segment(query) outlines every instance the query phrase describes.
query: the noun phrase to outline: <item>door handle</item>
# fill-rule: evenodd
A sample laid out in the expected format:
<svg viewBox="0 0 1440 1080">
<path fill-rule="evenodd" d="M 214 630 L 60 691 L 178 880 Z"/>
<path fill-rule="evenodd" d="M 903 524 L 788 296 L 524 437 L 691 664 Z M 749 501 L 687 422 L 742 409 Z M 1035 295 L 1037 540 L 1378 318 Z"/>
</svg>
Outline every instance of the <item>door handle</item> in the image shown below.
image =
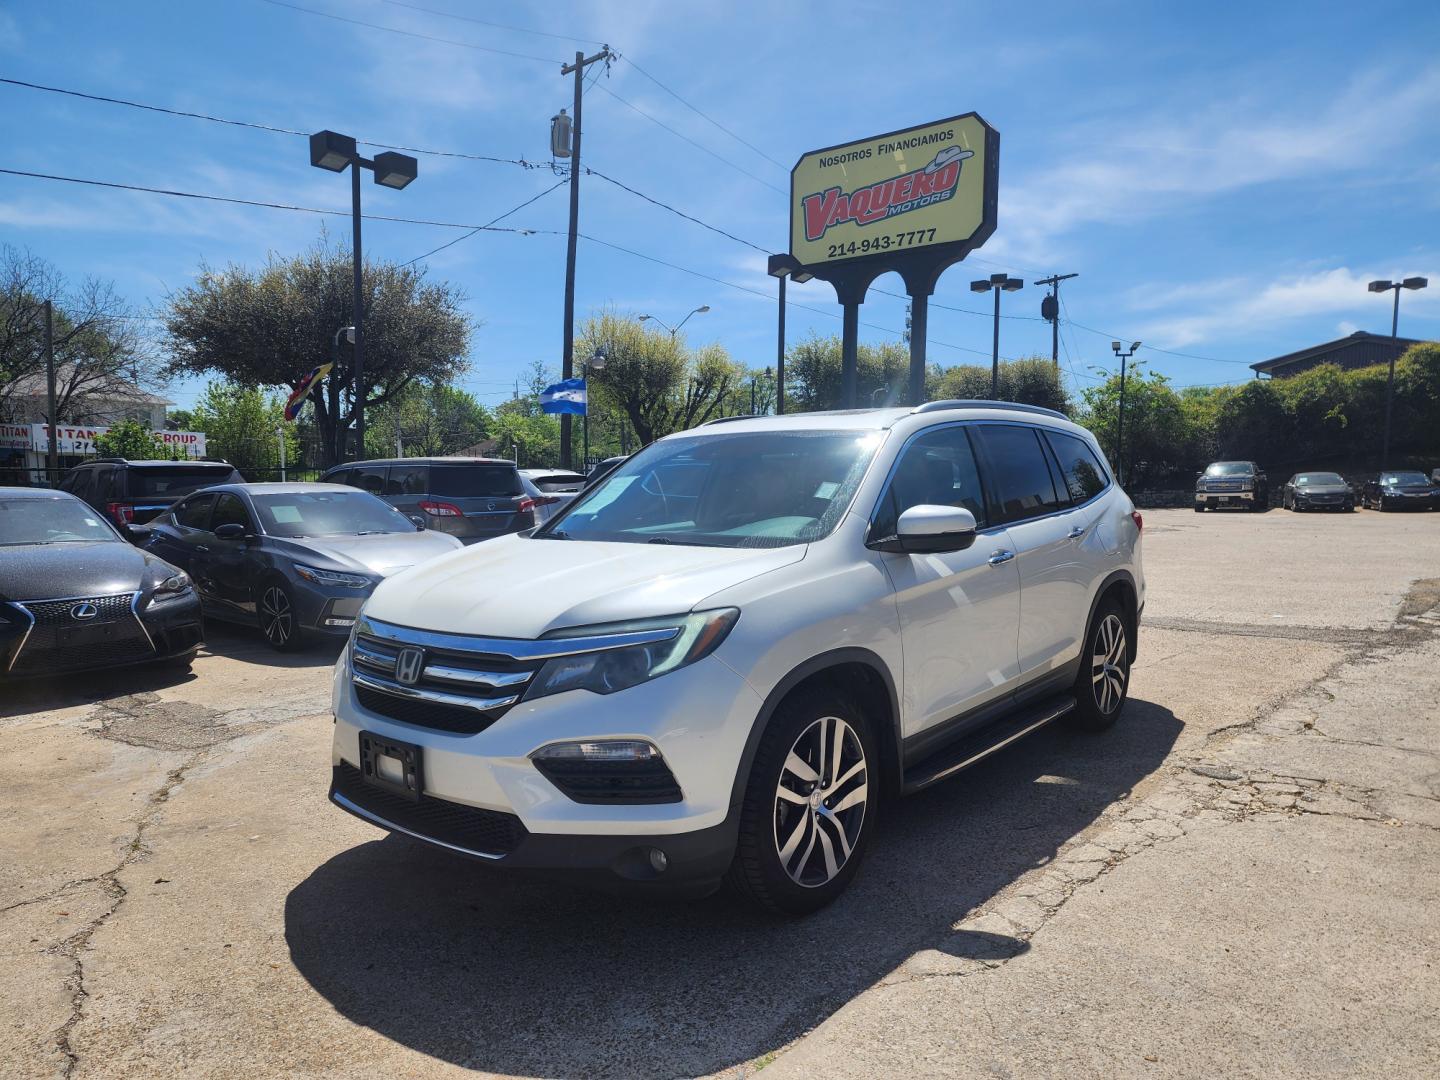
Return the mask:
<svg viewBox="0 0 1440 1080">
<path fill-rule="evenodd" d="M 1015 553 L 1010 550 L 996 550 L 989 556 L 988 561 L 990 565 L 999 565 L 1015 559 Z"/>
<path fill-rule="evenodd" d="M 1074 526 L 1067 535 L 1071 539 L 1076 539 L 1082 537 L 1086 531 L 1086 527 Z"/>
<path fill-rule="evenodd" d="M 211 550 L 206 546 L 198 545 L 194 548 L 198 552 L 207 553 Z"/>
</svg>

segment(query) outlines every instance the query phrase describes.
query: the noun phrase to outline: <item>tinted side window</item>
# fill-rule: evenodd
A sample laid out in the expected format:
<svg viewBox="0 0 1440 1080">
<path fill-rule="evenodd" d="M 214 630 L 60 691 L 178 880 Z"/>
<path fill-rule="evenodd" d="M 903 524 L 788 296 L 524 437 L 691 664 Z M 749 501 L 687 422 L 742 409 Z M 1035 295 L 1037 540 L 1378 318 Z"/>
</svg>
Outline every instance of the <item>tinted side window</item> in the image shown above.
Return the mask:
<svg viewBox="0 0 1440 1080">
<path fill-rule="evenodd" d="M 177 525 L 185 528 L 196 529 L 207 529 L 210 510 L 215 500 L 215 495 L 203 495 L 185 501 L 174 512 Z"/>
<path fill-rule="evenodd" d="M 1038 432 L 1030 427 L 1006 425 L 977 425 L 972 429 L 980 444 L 986 465 L 985 478 L 995 524 L 1000 524 L 1051 512 L 1061 506 Z"/>
<path fill-rule="evenodd" d="M 410 495 L 427 493 L 428 469 L 423 464 L 413 466 L 391 466 L 384 491 L 384 495 Z"/>
<path fill-rule="evenodd" d="M 210 532 L 222 524 L 239 524 L 248 530 L 252 529 L 250 516 L 242 500 L 237 495 L 225 493 L 219 496 L 210 519 Z"/>
<path fill-rule="evenodd" d="M 116 470 L 112 467 L 105 467 L 94 470 L 94 489 L 92 495 L 96 502 L 101 503 L 112 500 L 115 495 L 115 482 Z"/>
<path fill-rule="evenodd" d="M 1085 501 L 1104 490 L 1109 481 L 1104 469 L 1091 448 L 1084 440 L 1059 432 L 1050 431 L 1045 433 L 1061 467 L 1064 483 L 1072 500 L 1077 503 Z"/>
<path fill-rule="evenodd" d="M 963 426 L 950 426 L 926 433 L 915 439 L 905 450 L 897 465 L 888 489 L 879 506 L 871 532 L 872 540 L 896 535 L 899 514 L 915 505 L 946 505 L 968 509 L 975 516 L 978 527 L 985 527 L 987 519 L 985 502 L 972 446 Z"/>
<path fill-rule="evenodd" d="M 343 485 L 349 485 L 350 481 L 351 470 L 347 469 L 340 469 L 324 477 L 323 482 L 332 484 Z"/>
<path fill-rule="evenodd" d="M 349 485 L 379 496 L 383 493 L 385 486 L 387 469 L 382 466 L 359 466 L 351 471 Z"/>
<path fill-rule="evenodd" d="M 87 472 L 86 470 L 74 470 L 64 476 L 59 485 L 60 490 L 83 496 L 86 486 L 84 482 Z"/>
</svg>

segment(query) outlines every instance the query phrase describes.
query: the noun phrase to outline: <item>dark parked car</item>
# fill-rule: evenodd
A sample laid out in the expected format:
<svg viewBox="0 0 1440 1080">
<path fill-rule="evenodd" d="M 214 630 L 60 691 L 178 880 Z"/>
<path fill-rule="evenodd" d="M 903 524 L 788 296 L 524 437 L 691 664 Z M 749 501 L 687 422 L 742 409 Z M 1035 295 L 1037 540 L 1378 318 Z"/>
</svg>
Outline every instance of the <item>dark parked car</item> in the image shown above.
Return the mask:
<svg viewBox="0 0 1440 1080">
<path fill-rule="evenodd" d="M 166 510 L 179 498 L 201 488 L 217 484 L 242 482 L 243 478 L 232 465 L 224 462 L 137 460 L 108 458 L 82 464 L 70 470 L 59 485 L 60 490 L 71 493 L 99 511 L 122 530 L 126 525 L 146 523 Z"/>
<path fill-rule="evenodd" d="M 591 467 L 587 475 L 586 481 L 587 485 L 593 484 L 607 475 L 627 459 L 629 455 L 617 455 L 600 461 Z"/>
<path fill-rule="evenodd" d="M 1417 470 L 1384 471 L 1376 478 L 1365 483 L 1361 499 L 1365 507 L 1379 510 L 1418 509 L 1430 510 L 1440 506 L 1440 494 L 1424 473 Z"/>
<path fill-rule="evenodd" d="M 270 645 L 281 651 L 298 649 L 310 633 L 347 636 L 365 600 L 381 580 L 410 566 L 462 547 L 454 537 L 426 530 L 374 496 L 347 488 L 308 483 L 228 484 L 194 493 L 144 528 L 146 549 L 187 570 L 194 579 L 208 615 L 260 627 Z"/>
<path fill-rule="evenodd" d="M 1285 484 L 1281 496 L 1281 506 L 1292 511 L 1323 509 L 1353 511 L 1356 506 L 1355 491 L 1339 474 L 1332 472 L 1307 472 L 1294 474 Z"/>
<path fill-rule="evenodd" d="M 1269 499 L 1268 479 L 1257 463 L 1246 461 L 1220 461 L 1212 463 L 1197 477 L 1194 508 L 1196 512 L 1230 506 L 1237 506 L 1254 511 L 1263 511 L 1268 507 Z"/>
<path fill-rule="evenodd" d="M 408 516 L 421 516 L 427 528 L 456 537 L 467 544 L 531 528 L 541 521 L 536 512 L 537 492 L 528 490 L 514 462 L 504 459 L 443 457 L 362 461 L 336 466 L 321 476 L 321 483 L 349 485 L 379 497 Z"/>
<path fill-rule="evenodd" d="M 204 638 L 200 602 L 187 575 L 158 557 L 135 548 L 101 515 L 69 493 L 32 488 L 0 488 L 0 679 L 47 675 L 161 660 L 187 667 Z"/>
</svg>

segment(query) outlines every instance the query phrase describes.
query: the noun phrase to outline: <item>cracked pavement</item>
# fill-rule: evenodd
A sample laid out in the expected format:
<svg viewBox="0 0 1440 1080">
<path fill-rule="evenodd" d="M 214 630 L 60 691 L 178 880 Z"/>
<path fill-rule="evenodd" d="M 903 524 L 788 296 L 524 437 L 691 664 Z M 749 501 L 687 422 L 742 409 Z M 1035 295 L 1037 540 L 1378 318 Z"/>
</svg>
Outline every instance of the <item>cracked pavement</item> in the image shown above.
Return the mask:
<svg viewBox="0 0 1440 1080">
<path fill-rule="evenodd" d="M 1116 730 L 1098 737 L 1044 730 L 949 783 L 890 808 L 876 846 L 850 892 L 830 909 L 801 922 L 765 918 L 726 899 L 660 904 L 534 879 L 514 880 L 374 830 L 326 806 L 328 652 L 277 660 L 251 636 L 217 626 L 192 678 L 139 670 L 20 689 L 0 703 L 0 752 L 6 793 L 6 857 L 0 864 L 0 1061 L 15 1076 L 445 1076 L 473 1073 L 602 1077 L 723 1076 L 1425 1076 L 1440 1069 L 1440 732 L 1440 515 L 1204 515 L 1161 510 L 1146 514 L 1147 614 L 1129 709 Z"/>
</svg>

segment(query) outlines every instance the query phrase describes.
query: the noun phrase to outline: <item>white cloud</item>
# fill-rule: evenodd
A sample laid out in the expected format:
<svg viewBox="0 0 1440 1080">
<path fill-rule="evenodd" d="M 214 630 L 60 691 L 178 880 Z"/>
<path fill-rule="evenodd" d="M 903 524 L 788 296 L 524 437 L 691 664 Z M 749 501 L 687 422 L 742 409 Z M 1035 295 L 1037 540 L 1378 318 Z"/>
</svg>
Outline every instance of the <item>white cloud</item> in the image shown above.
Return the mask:
<svg viewBox="0 0 1440 1080">
<path fill-rule="evenodd" d="M 1359 327 L 1354 323 L 1348 320 L 1341 320 L 1337 325 L 1336 330 L 1337 334 L 1342 337 L 1351 335 L 1358 331 Z"/>
<path fill-rule="evenodd" d="M 1109 115 L 1071 129 L 1055 149 L 1053 167 L 1000 188 L 1000 234 L 990 248 L 1033 261 L 1050 261 L 1060 237 L 1080 225 L 1140 221 L 1171 209 L 1275 181 L 1297 182 L 1370 168 L 1384 153 L 1403 145 L 1430 126 L 1440 105 L 1440 69 L 1431 68 L 1403 83 L 1386 73 L 1356 76 L 1327 102 L 1283 105 L 1273 96 L 1225 100 L 1186 110 L 1167 105 L 1163 119 Z"/>
<path fill-rule="evenodd" d="M 1376 278 L 1400 276 L 1389 270 L 1358 271 L 1345 267 L 1333 267 L 1265 281 L 1232 277 L 1159 291 L 1137 309 L 1155 310 L 1188 307 L 1192 313 L 1154 320 L 1137 328 L 1136 335 L 1146 341 L 1163 347 L 1180 348 L 1204 341 L 1247 338 L 1257 329 L 1313 316 L 1353 314 L 1358 321 L 1341 322 L 1339 337 L 1366 327 L 1375 332 L 1389 331 L 1390 297 L 1369 294 L 1365 285 Z M 1407 292 L 1402 301 L 1403 314 L 1428 319 L 1440 314 L 1440 297 L 1429 291 Z M 1436 279 L 1434 270 L 1423 275 Z M 1203 300 L 1196 312 L 1194 300 Z"/>
</svg>

